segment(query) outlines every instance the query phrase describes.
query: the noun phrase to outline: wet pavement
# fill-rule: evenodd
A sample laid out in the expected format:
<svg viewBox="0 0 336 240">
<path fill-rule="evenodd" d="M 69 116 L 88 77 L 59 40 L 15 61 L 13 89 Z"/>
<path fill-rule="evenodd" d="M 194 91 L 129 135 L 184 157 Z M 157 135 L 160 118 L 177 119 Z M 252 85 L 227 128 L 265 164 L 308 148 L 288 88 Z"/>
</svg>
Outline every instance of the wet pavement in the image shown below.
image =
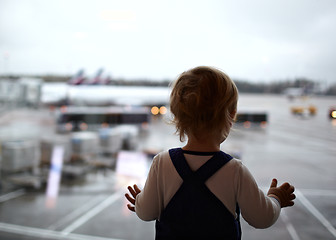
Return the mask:
<svg viewBox="0 0 336 240">
<path fill-rule="evenodd" d="M 254 229 L 242 220 L 243 240 L 286 239 L 301 240 L 336 239 L 336 123 L 328 119 L 328 108 L 336 104 L 336 98 L 317 97 L 301 100 L 290 101 L 282 96 L 240 95 L 239 108 L 251 111 L 267 111 L 269 118 L 268 127 L 253 126 L 248 129 L 237 125 L 221 148 L 225 151 L 240 158 L 253 174 L 261 188 L 266 190 L 274 176 L 279 182 L 290 181 L 296 188 L 297 199 L 294 207 L 283 209 L 279 220 L 269 229 Z M 112 169 L 96 169 L 77 181 L 63 181 L 57 200 L 52 204 L 48 203 L 44 188 L 38 190 L 21 188 L 3 189 L 0 198 L 0 239 L 30 239 L 78 239 L 85 240 L 130 239 L 154 239 L 154 222 L 143 222 L 127 209 L 124 195 L 127 185 L 135 183 L 143 184 L 146 176 L 125 170 L 121 173 Z M 0 138 L 10 134 L 19 134 L 18 129 L 10 130 L 16 121 L 20 123 L 21 132 L 28 128 L 30 137 L 46 134 L 54 134 L 53 117 L 48 111 L 22 110 L 1 117 Z M 138 151 L 158 151 L 183 145 L 174 134 L 174 128 L 166 123 L 164 119 L 153 119 L 147 134 L 139 138 Z M 293 116 L 290 111 L 291 106 L 309 106 L 312 103 L 317 109 L 317 115 L 312 115 Z M 151 158 L 133 164 L 139 164 L 135 169 L 149 168 Z"/>
</svg>

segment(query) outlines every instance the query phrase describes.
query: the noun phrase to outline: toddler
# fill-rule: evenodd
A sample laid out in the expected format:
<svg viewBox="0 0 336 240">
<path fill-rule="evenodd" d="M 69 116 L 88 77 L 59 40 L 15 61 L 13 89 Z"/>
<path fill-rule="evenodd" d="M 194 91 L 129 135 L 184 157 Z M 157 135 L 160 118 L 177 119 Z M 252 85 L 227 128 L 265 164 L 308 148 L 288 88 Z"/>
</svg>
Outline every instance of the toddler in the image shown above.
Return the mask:
<svg viewBox="0 0 336 240">
<path fill-rule="evenodd" d="M 267 196 L 260 190 L 249 170 L 238 160 L 220 150 L 220 145 L 228 136 L 237 112 L 238 91 L 233 81 L 224 73 L 216 68 L 201 66 L 182 73 L 175 82 L 170 97 L 170 108 L 175 126 L 181 141 L 188 140 L 183 148 L 174 148 L 160 153 L 154 157 L 145 185 L 142 191 L 136 185 L 127 187 L 130 193 L 125 195 L 129 202 L 128 206 L 129 210 L 134 211 L 140 219 L 147 221 L 156 220 L 156 239 L 241 239 L 240 214 L 252 226 L 256 228 L 268 228 L 278 220 L 281 208 L 294 205 L 294 187 L 287 182 L 277 187 L 277 180 L 273 178 Z"/>
</svg>

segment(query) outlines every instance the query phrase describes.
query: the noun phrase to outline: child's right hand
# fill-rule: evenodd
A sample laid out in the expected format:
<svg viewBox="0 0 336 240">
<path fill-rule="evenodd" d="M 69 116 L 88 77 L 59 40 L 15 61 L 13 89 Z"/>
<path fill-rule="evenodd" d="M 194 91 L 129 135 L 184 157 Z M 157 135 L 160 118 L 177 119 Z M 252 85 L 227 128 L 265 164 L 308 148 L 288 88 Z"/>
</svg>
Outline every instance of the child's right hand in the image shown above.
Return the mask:
<svg viewBox="0 0 336 240">
<path fill-rule="evenodd" d="M 277 179 L 273 179 L 269 190 L 267 194 L 267 196 L 273 197 L 279 200 L 280 203 L 282 208 L 285 207 L 292 206 L 294 205 L 294 201 L 293 201 L 296 197 L 294 193 L 294 186 L 293 186 L 288 183 L 287 182 L 278 187 L 277 186 Z"/>
<path fill-rule="evenodd" d="M 136 197 L 141 191 L 135 183 L 133 186 L 134 187 L 128 186 L 129 193 L 130 192 L 132 196 L 132 198 L 127 192 L 125 195 L 126 199 L 132 204 L 127 204 L 128 209 L 131 211 L 135 212 L 135 205 Z"/>
</svg>

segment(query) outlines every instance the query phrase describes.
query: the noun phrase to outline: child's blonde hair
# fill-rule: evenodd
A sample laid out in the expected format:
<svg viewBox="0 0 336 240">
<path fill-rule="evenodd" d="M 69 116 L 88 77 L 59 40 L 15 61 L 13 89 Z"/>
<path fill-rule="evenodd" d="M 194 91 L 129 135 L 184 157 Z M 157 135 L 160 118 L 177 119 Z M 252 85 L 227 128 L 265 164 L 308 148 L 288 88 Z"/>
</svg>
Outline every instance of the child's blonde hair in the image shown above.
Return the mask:
<svg viewBox="0 0 336 240">
<path fill-rule="evenodd" d="M 198 133 L 208 133 L 213 134 L 220 131 L 226 139 L 235 117 L 237 107 L 238 95 L 238 91 L 236 86 L 232 80 L 223 72 L 215 68 L 204 66 L 200 66 L 182 73 L 173 84 L 173 88 L 170 97 L 170 108 L 173 115 L 173 122 L 176 127 L 176 132 L 179 134 L 181 142 L 185 140 L 185 135 L 193 134 L 196 138 Z"/>
</svg>

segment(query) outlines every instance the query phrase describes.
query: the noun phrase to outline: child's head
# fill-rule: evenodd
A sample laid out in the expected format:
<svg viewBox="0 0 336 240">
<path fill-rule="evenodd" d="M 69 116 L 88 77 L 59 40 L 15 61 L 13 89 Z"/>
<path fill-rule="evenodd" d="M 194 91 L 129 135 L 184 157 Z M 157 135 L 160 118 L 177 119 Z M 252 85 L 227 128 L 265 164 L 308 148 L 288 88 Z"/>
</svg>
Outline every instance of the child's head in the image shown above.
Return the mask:
<svg viewBox="0 0 336 240">
<path fill-rule="evenodd" d="M 191 135 L 198 137 L 204 134 L 216 134 L 221 133 L 225 139 L 228 135 L 235 117 L 237 107 L 238 95 L 238 91 L 235 84 L 226 74 L 219 70 L 211 67 L 204 66 L 200 66 L 182 73 L 175 82 L 170 97 L 170 108 L 173 115 L 173 121 L 180 136 L 181 141 L 185 140 L 185 135 Z"/>
</svg>

